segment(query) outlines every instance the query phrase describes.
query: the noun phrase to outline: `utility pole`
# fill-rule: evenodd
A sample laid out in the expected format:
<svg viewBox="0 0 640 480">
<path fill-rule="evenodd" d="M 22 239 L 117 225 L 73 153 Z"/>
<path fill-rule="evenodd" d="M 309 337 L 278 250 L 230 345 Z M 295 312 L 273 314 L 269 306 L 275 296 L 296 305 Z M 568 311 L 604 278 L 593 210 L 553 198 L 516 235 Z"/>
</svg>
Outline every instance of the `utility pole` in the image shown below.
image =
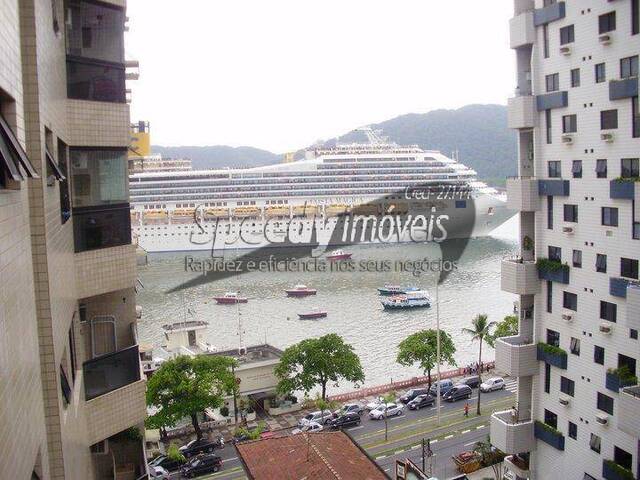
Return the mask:
<svg viewBox="0 0 640 480">
<path fill-rule="evenodd" d="M 440 426 L 441 422 L 441 410 L 440 412 L 441 405 L 441 376 L 440 366 L 441 360 L 441 353 L 440 330 L 439 300 L 439 272 L 436 276 L 436 283 L 435 287 L 436 295 L 436 320 L 437 342 L 437 400 L 437 425 Z"/>
</svg>

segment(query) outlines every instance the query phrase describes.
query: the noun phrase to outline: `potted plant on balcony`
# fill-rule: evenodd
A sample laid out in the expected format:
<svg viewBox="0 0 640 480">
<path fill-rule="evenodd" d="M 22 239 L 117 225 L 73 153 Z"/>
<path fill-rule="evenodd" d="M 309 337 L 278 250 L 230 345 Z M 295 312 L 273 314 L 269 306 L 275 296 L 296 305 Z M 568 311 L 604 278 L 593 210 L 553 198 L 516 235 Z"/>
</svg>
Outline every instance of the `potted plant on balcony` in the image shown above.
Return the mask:
<svg viewBox="0 0 640 480">
<path fill-rule="evenodd" d="M 539 278 L 544 280 L 560 282 L 565 284 L 569 282 L 569 268 L 568 264 L 559 261 L 546 258 L 537 258 L 536 264 Z"/>
<path fill-rule="evenodd" d="M 559 347 L 542 342 L 537 343 L 537 360 L 544 361 L 559 368 L 566 369 L 567 367 L 567 352 Z"/>
<path fill-rule="evenodd" d="M 543 422 L 536 420 L 534 423 L 534 433 L 536 438 L 541 440 L 553 447 L 559 450 L 564 450 L 565 439 L 562 433 L 555 428 Z"/>
<path fill-rule="evenodd" d="M 638 382 L 638 378 L 630 372 L 628 366 L 624 365 L 616 369 L 608 369 L 606 377 L 606 388 L 617 393 L 622 388 L 627 386 L 636 385 Z"/>
<path fill-rule="evenodd" d="M 603 477 L 607 480 L 634 480 L 634 477 L 632 471 L 618 464 L 614 460 L 605 459 L 603 462 Z"/>
</svg>

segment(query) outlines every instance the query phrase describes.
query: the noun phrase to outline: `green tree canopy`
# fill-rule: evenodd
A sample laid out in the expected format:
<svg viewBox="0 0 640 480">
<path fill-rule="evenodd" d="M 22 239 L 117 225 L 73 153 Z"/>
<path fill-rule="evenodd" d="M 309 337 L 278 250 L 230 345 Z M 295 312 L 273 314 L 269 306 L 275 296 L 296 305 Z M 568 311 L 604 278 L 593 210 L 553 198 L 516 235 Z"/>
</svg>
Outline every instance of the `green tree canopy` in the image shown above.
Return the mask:
<svg viewBox="0 0 640 480">
<path fill-rule="evenodd" d="M 496 339 L 500 338 L 517 335 L 518 333 L 518 317 L 515 315 L 509 315 L 505 316 L 503 321 L 497 323 L 494 332 L 485 338 L 487 342 L 491 347 L 494 347 Z"/>
<path fill-rule="evenodd" d="M 418 363 L 420 367 L 429 378 L 429 388 L 431 385 L 431 372 L 437 363 L 437 331 L 432 329 L 420 331 L 410 335 L 401 342 L 398 347 L 399 350 L 396 361 L 401 365 L 408 366 Z M 450 335 L 441 330 L 440 333 L 440 346 L 441 360 L 451 365 L 455 366 L 456 362 L 454 357 L 456 350 L 454 343 Z"/>
<path fill-rule="evenodd" d="M 470 336 L 473 341 L 478 340 L 479 342 L 478 365 L 482 366 L 482 349 L 483 341 L 488 339 L 491 335 L 491 329 L 495 326 L 496 322 L 493 321 L 489 322 L 487 314 L 478 314 L 472 321 L 471 328 L 463 328 L 462 332 Z M 481 415 L 481 388 L 478 389 L 477 410 L 477 415 Z M 481 372 L 479 369 L 478 374 L 479 379 L 481 380 Z"/>
<path fill-rule="evenodd" d="M 275 374 L 279 381 L 277 389 L 280 394 L 288 394 L 299 389 L 307 393 L 315 386 L 321 386 L 321 398 L 326 400 L 326 389 L 328 381 L 336 384 L 341 380 L 346 380 L 357 384 L 364 381 L 364 373 L 359 358 L 354 352 L 352 346 L 344 342 L 343 338 L 335 334 L 328 334 L 318 338 L 306 339 L 287 348 L 275 369 Z"/>
<path fill-rule="evenodd" d="M 174 426 L 178 421 L 186 417 L 190 417 L 197 437 L 201 438 L 202 434 L 198 423 L 197 414 L 208 408 L 218 408 L 224 404 L 224 397 L 232 393 L 237 386 L 236 381 L 231 369 L 235 364 L 235 360 L 229 357 L 213 355 L 200 355 L 195 357 L 179 356 L 163 363 L 161 367 L 153 374 L 147 383 L 146 400 L 147 405 L 158 409 L 157 413 L 147 418 L 147 425 L 153 428 L 158 428 Z"/>
</svg>

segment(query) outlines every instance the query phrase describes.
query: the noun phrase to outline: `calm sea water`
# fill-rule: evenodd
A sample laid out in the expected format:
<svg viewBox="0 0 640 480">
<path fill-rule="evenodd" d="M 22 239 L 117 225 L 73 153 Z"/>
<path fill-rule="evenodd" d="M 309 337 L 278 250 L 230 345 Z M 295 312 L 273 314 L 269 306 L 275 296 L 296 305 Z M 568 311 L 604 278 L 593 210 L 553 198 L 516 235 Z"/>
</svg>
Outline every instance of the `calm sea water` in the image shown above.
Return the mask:
<svg viewBox="0 0 640 480">
<path fill-rule="evenodd" d="M 238 291 L 250 301 L 240 306 L 244 345 L 268 342 L 280 349 L 306 338 L 335 332 L 352 344 L 364 367 L 367 386 L 408 378 L 421 374 L 420 369 L 403 367 L 396 363 L 397 345 L 405 336 L 425 328 L 435 328 L 435 308 L 395 311 L 384 311 L 376 288 L 386 283 L 418 286 L 428 291 L 435 298 L 435 273 L 417 277 L 407 273 L 269 273 L 253 272 L 172 294 L 165 293 L 171 288 L 193 277 L 193 273 L 185 271 L 185 252 L 149 254 L 149 265 L 139 267 L 139 276 L 144 286 L 138 297 L 138 302 L 143 308 L 143 317 L 139 324 L 141 341 L 157 346 L 163 343 L 162 325 L 183 320 L 188 309 L 195 313 L 186 317 L 210 322 L 205 340 L 217 349 L 237 348 L 239 344 L 237 306 L 217 305 L 212 298 L 227 291 Z M 471 240 L 458 265 L 458 270 L 453 272 L 439 288 L 441 328 L 451 334 L 456 344 L 458 365 L 466 365 L 477 359 L 478 345 L 460 331 L 479 313 L 487 313 L 490 320 L 499 320 L 512 312 L 515 296 L 500 291 L 500 260 L 516 251 L 518 219 L 512 218 L 489 237 Z M 415 260 L 440 255 L 438 246 L 425 251 L 425 245 L 403 244 L 399 245 L 362 245 L 349 248 L 354 260 Z M 299 299 L 285 297 L 284 290 L 299 283 L 318 289 L 317 295 Z M 298 320 L 297 314 L 319 308 L 328 311 L 328 317 L 320 320 Z M 351 390 L 349 384 L 331 388 L 332 392 Z M 493 360 L 494 352 L 488 347 L 482 357 Z M 193 256 L 206 257 L 207 253 L 197 253 Z"/>
</svg>

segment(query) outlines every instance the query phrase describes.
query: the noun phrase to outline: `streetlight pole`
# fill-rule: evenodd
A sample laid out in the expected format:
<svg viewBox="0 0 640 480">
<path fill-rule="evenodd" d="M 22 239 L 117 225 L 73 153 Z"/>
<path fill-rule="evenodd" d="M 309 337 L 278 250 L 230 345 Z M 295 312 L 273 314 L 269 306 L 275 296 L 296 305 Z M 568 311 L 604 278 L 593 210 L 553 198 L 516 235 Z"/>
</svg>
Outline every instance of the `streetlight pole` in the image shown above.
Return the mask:
<svg viewBox="0 0 640 480">
<path fill-rule="evenodd" d="M 437 342 L 437 400 L 437 423 L 439 427 L 441 423 L 441 384 L 440 379 L 441 371 L 440 373 L 441 353 L 440 330 L 439 301 L 439 285 L 438 287 L 439 273 L 436 277 L 436 283 L 435 287 L 436 297 L 436 320 Z"/>
</svg>

